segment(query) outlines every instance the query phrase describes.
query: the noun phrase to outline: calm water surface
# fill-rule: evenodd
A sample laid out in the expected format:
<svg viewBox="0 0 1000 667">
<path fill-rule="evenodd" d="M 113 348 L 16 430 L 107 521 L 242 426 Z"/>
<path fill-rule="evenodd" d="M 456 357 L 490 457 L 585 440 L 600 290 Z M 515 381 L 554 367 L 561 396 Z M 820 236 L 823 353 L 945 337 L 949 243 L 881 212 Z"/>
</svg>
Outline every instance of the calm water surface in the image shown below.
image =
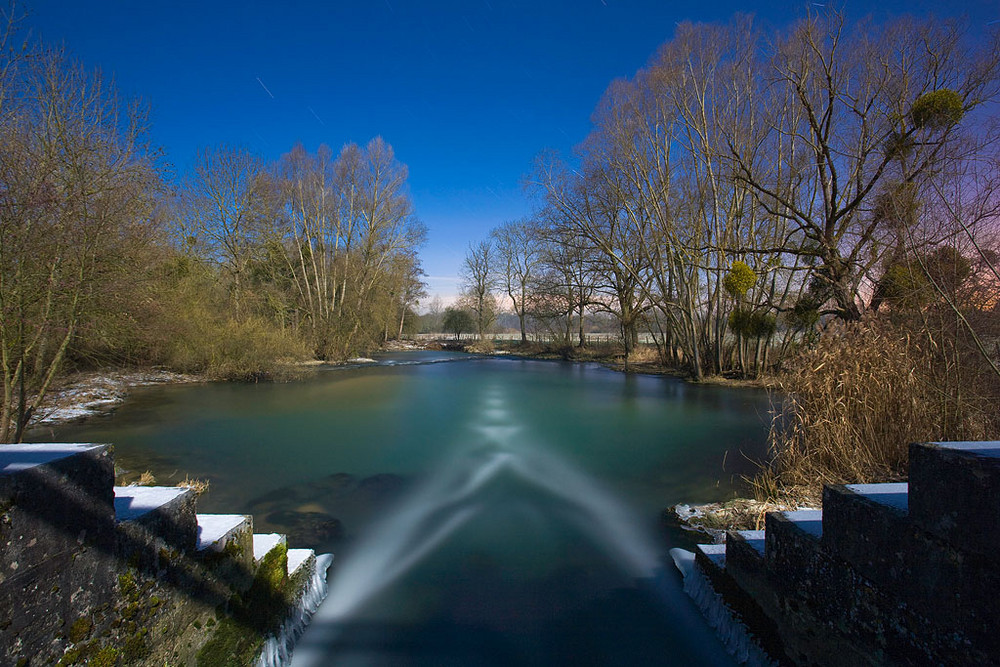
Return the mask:
<svg viewBox="0 0 1000 667">
<path fill-rule="evenodd" d="M 114 443 L 120 467 L 152 471 L 160 483 L 176 483 L 187 475 L 210 481 L 210 491 L 198 501 L 200 512 L 254 513 L 256 532 L 287 532 L 290 544 L 336 553 L 330 595 L 296 652 L 296 664 L 690 664 L 721 660 L 710 634 L 682 592 L 666 551 L 673 546 L 691 547 L 692 541 L 679 531 L 657 526 L 659 511 L 672 504 L 729 498 L 739 479 L 763 453 L 769 402 L 764 392 L 689 385 L 671 378 L 622 375 L 594 365 L 495 358 L 481 359 L 439 351 L 380 356 L 378 366 L 319 370 L 307 380 L 286 384 L 214 384 L 140 389 L 112 416 L 33 434 L 36 440 Z"/>
</svg>

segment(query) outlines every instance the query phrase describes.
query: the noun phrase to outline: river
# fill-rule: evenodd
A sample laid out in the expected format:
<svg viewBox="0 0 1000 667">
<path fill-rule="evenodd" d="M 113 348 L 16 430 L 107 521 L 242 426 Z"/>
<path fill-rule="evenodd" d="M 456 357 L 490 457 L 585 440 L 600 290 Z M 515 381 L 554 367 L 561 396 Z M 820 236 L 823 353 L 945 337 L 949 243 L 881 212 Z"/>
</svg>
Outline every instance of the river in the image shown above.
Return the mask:
<svg viewBox="0 0 1000 667">
<path fill-rule="evenodd" d="M 769 403 L 764 391 L 687 384 L 675 378 L 620 374 L 596 365 L 499 358 L 477 358 L 449 352 L 413 352 L 379 356 L 377 364 L 318 369 L 305 380 L 284 384 L 214 384 L 140 388 L 112 415 L 32 433 L 32 440 L 114 443 L 120 467 L 151 471 L 160 483 L 173 484 L 188 476 L 210 482 L 209 491 L 199 499 L 199 512 L 253 513 L 256 532 L 287 532 L 291 546 L 335 552 L 330 594 L 296 652 L 296 664 L 380 665 L 557 664 L 691 664 L 722 659 L 709 631 L 683 593 L 666 553 L 673 546 L 691 547 L 692 539 L 678 530 L 658 526 L 659 511 L 677 502 L 705 502 L 728 498 L 764 451 Z"/>
</svg>

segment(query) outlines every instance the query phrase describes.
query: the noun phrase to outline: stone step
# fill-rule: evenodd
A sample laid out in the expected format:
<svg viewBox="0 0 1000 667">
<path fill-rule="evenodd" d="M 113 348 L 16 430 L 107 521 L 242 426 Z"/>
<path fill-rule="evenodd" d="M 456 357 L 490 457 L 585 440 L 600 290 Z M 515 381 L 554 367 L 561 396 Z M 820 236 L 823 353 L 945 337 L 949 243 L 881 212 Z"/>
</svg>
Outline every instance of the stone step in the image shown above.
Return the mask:
<svg viewBox="0 0 1000 667">
<path fill-rule="evenodd" d="M 279 545 L 286 545 L 287 541 L 285 534 L 269 533 L 271 534 L 253 534 L 252 539 L 252 548 L 254 561 L 259 564 L 266 554 Z"/>
<path fill-rule="evenodd" d="M 765 551 L 765 530 L 741 530 L 735 532 L 738 537 L 744 543 L 750 547 L 763 558 Z"/>
<path fill-rule="evenodd" d="M 227 514 L 197 514 L 197 535 L 196 550 L 207 552 L 222 552 L 230 545 L 238 542 L 242 533 L 252 533 L 252 517 L 247 515 Z"/>
<path fill-rule="evenodd" d="M 64 532 L 76 540 L 82 536 L 87 541 L 113 550 L 114 538 L 113 493 L 114 467 L 112 451 L 108 445 L 87 443 L 0 444 L 0 505 L 15 505 L 28 516 L 39 519 L 54 530 Z"/>
<path fill-rule="evenodd" d="M 823 510 L 805 509 L 803 510 L 792 510 L 780 512 L 784 519 L 791 523 L 799 529 L 817 539 L 821 539 L 823 534 Z"/>
<path fill-rule="evenodd" d="M 824 546 L 833 557 L 846 562 L 862 577 L 885 591 L 890 591 L 910 609 L 935 622 L 989 642 L 995 642 L 994 619 L 1000 617 L 1000 604 L 995 593 L 1000 587 L 1000 572 L 982 556 L 964 551 L 962 545 L 951 544 L 917 524 L 908 511 L 912 505 L 908 485 L 904 483 L 832 486 L 824 489 Z M 993 615 L 984 619 L 981 610 L 993 610 Z"/>
<path fill-rule="evenodd" d="M 845 488 L 855 494 L 879 505 L 884 506 L 904 515 L 908 513 L 908 485 L 905 481 L 898 483 L 860 484 L 848 484 Z"/>
<path fill-rule="evenodd" d="M 315 552 L 311 549 L 288 549 L 287 554 L 287 572 L 290 577 L 295 575 L 299 570 L 302 567 L 312 559 L 315 558 Z"/>
<path fill-rule="evenodd" d="M 696 558 L 699 563 L 706 561 L 712 567 L 721 571 L 725 571 L 726 555 L 726 544 L 700 544 L 696 546 Z"/>
<path fill-rule="evenodd" d="M 895 580 L 899 578 L 903 564 L 900 551 L 901 540 L 906 540 L 912 525 L 908 517 L 908 485 L 904 483 L 834 485 L 825 487 L 823 498 L 823 543 L 830 553 L 850 563 L 861 575 L 874 581 Z"/>
<path fill-rule="evenodd" d="M 777 576 L 786 576 L 794 570 L 798 561 L 810 558 L 820 547 L 823 531 L 823 510 L 793 510 L 795 511 L 769 512 L 765 518 L 765 537 L 766 541 L 765 560 L 768 570 Z"/>
<path fill-rule="evenodd" d="M 49 664 L 55 661 L 50 650 L 77 615 L 107 603 L 116 581 L 109 565 L 114 562 L 116 538 L 113 503 L 114 466 L 112 452 L 109 446 L 96 444 L 0 444 L 0 629 L 0 663 L 14 665 L 18 657 L 31 656 L 31 664 Z"/>
<path fill-rule="evenodd" d="M 730 531 L 726 533 L 725 554 L 725 572 L 742 585 L 744 581 L 748 583 L 764 574 L 764 557 L 765 531 Z"/>
<path fill-rule="evenodd" d="M 947 442 L 915 443 L 910 446 L 908 511 L 914 523 L 951 544 L 1000 564 L 1000 504 L 996 499 L 996 489 L 1000 488 L 1000 441 L 987 442 Z"/>
<path fill-rule="evenodd" d="M 128 536 L 132 542 L 138 541 L 144 543 L 147 551 L 152 545 L 149 540 L 159 540 L 172 548 L 184 551 L 192 550 L 196 547 L 198 530 L 195 508 L 196 495 L 193 490 L 181 487 L 139 486 L 115 486 L 114 491 L 114 503 L 116 519 L 120 526 L 126 527 L 123 534 Z M 130 551 L 141 545 L 125 543 L 124 550 Z"/>
<path fill-rule="evenodd" d="M 0 448 L 0 476 L 13 475 L 45 465 L 52 467 L 60 467 L 60 461 L 66 464 L 66 459 L 83 454 L 105 454 L 110 456 L 107 445 L 90 443 L 34 443 L 30 444 L 3 444 Z M 72 461 L 70 465 L 62 465 L 61 469 L 64 474 L 70 475 L 75 471 L 77 461 Z"/>
</svg>

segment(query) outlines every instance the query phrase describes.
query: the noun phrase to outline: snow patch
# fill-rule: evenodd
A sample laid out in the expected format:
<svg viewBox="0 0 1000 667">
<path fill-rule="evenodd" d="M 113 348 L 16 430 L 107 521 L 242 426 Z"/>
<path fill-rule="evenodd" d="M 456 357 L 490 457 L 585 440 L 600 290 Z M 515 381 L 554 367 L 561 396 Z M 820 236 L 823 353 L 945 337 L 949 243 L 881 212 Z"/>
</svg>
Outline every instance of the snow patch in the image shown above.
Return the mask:
<svg viewBox="0 0 1000 667">
<path fill-rule="evenodd" d="M 130 486 L 126 487 L 114 486 L 114 508 L 117 521 L 129 521 L 169 503 L 175 499 L 185 494 L 192 493 L 189 489 L 182 487 L 162 487 Z"/>
<path fill-rule="evenodd" d="M 197 550 L 204 550 L 210 548 L 214 550 L 221 550 L 224 546 L 223 541 L 231 532 L 247 522 L 247 518 L 243 515 L 221 514 L 197 514 Z"/>
<path fill-rule="evenodd" d="M 277 546 L 286 543 L 286 539 L 284 535 L 275 533 L 269 534 L 253 534 L 253 553 L 255 561 L 260 562 L 264 556 Z"/>
<path fill-rule="evenodd" d="M 13 444 L 0 446 L 0 474 L 10 474 L 18 472 L 59 459 L 71 456 L 103 446 L 99 444 L 67 443 L 51 444 Z"/>
<path fill-rule="evenodd" d="M 173 383 L 189 383 L 199 381 L 197 377 L 160 370 L 152 371 L 116 371 L 112 370 L 78 375 L 70 378 L 65 388 L 51 393 L 46 399 L 43 409 L 39 411 L 32 423 L 49 425 L 79 420 L 112 411 L 123 403 L 131 387 Z"/>
</svg>

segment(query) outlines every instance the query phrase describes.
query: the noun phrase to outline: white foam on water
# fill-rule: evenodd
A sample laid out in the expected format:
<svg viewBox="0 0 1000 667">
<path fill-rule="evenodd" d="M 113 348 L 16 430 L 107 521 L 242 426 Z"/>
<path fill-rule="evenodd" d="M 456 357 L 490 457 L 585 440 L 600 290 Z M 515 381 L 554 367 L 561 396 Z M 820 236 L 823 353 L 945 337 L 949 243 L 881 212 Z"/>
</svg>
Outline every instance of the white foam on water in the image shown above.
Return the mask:
<svg viewBox="0 0 1000 667">
<path fill-rule="evenodd" d="M 737 663 L 758 667 L 769 667 L 775 664 L 767 655 L 751 638 L 745 625 L 734 617 L 732 612 L 721 596 L 714 589 L 696 562 L 694 553 L 678 548 L 670 549 L 670 554 L 677 568 L 683 576 L 684 590 L 694 601 L 697 607 L 726 649 Z"/>
<path fill-rule="evenodd" d="M 308 624 L 310 619 L 327 595 L 327 572 L 333 560 L 333 554 L 320 554 L 314 561 L 312 574 L 300 599 L 288 619 L 284 622 L 276 636 L 269 637 L 265 642 L 257 662 L 257 667 L 281 667 L 290 663 L 292 650 Z"/>
</svg>

